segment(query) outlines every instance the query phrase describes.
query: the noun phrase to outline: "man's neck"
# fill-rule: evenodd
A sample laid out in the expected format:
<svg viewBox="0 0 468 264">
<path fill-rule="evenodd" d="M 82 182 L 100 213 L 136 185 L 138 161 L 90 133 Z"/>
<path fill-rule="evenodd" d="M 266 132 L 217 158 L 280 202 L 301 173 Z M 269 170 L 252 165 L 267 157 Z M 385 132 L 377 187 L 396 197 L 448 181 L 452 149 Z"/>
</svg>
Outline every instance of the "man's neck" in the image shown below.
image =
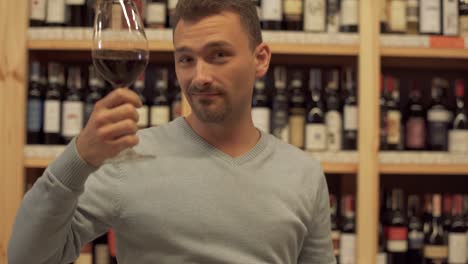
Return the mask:
<svg viewBox="0 0 468 264">
<path fill-rule="evenodd" d="M 221 151 L 232 157 L 237 157 L 241 156 L 250 150 L 256 145 L 260 138 L 261 133 L 254 127 L 251 117 L 235 122 L 228 121 L 223 123 L 206 123 L 201 121 L 192 113 L 185 118 L 185 119 L 191 128 L 206 141 Z"/>
</svg>

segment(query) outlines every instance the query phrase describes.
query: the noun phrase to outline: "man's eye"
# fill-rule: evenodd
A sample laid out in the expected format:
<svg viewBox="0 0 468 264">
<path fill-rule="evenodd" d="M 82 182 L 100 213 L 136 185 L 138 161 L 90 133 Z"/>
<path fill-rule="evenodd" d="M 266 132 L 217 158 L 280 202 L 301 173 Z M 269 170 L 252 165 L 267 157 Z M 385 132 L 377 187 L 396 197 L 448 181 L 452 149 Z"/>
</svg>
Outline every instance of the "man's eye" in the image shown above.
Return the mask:
<svg viewBox="0 0 468 264">
<path fill-rule="evenodd" d="M 184 64 L 189 63 L 193 61 L 192 58 L 188 57 L 180 57 L 178 61 L 179 61 L 179 62 Z"/>
</svg>

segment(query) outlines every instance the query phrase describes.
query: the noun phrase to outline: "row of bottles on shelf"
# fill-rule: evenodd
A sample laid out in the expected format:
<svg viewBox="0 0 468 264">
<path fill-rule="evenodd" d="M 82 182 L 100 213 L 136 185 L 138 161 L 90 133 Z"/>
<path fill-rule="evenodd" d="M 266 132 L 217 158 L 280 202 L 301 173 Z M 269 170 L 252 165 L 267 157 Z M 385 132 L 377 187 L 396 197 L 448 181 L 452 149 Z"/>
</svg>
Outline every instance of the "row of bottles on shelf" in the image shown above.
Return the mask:
<svg viewBox="0 0 468 264">
<path fill-rule="evenodd" d="M 257 12 L 261 22 L 261 27 L 266 30 L 301 30 L 313 32 L 357 32 L 358 28 L 358 20 L 359 0 L 354 0 L 252 0 L 257 7 Z M 30 26 L 59 26 L 82 27 L 93 27 L 94 10 L 95 0 L 30 0 Z M 173 25 L 172 17 L 178 0 L 133 0 L 138 8 L 146 27 L 151 28 L 171 28 Z"/>
<path fill-rule="evenodd" d="M 114 233 L 111 228 L 107 233 L 99 237 L 93 241 L 84 245 L 81 250 L 78 258 L 71 264 L 117 264 L 115 245 L 115 237 Z"/>
<path fill-rule="evenodd" d="M 433 78 L 430 89 L 421 89 L 417 80 L 409 80 L 408 100 L 406 105 L 400 105 L 400 80 L 391 75 L 382 76 L 380 106 L 381 110 L 380 123 L 380 150 L 420 150 L 449 151 L 455 153 L 468 153 L 468 113 L 465 104 L 465 87 L 463 79 L 457 79 L 453 85 L 446 79 L 438 77 Z M 426 104 L 423 97 L 425 91 L 430 92 L 430 103 Z"/>
<path fill-rule="evenodd" d="M 421 197 L 417 195 L 408 195 L 406 204 L 403 189 L 394 189 L 384 195 L 384 201 L 381 206 L 379 233 L 379 256 L 389 264 L 428 264 L 437 263 L 460 264 L 468 263 L 468 195 L 456 194 L 424 194 L 423 199 L 424 204 L 420 204 Z"/>
<path fill-rule="evenodd" d="M 380 0 L 381 13 L 380 16 L 380 25 L 382 33 L 417 34 L 441 35 L 450 36 L 461 36 L 468 37 L 468 0 Z"/>
<path fill-rule="evenodd" d="M 31 62 L 27 109 L 27 144 L 65 144 L 79 133 L 88 120 L 96 102 L 110 92 L 110 87 L 98 75 L 93 66 L 89 66 L 89 70 L 85 70 L 80 66 L 73 65 L 66 68 L 60 64 L 52 62 L 48 64 L 47 74 L 44 73 L 45 67 L 41 67 L 40 62 Z M 135 83 L 132 88 L 140 97 L 145 105 L 137 110 L 140 117 L 138 127 L 143 128 L 165 124 L 181 115 L 181 94 L 176 79 L 171 77 L 168 68 L 160 67 L 148 67 L 151 72 L 146 79 L 143 74 Z M 85 89 L 86 78 L 83 78 L 88 75 L 87 89 Z"/>
<path fill-rule="evenodd" d="M 257 80 L 254 87 L 252 107 L 252 117 L 255 125 L 264 131 L 269 132 L 286 142 L 303 149 L 310 151 L 327 151 L 356 150 L 358 129 L 357 117 L 358 109 L 356 90 L 355 74 L 353 68 L 346 68 L 341 72 L 337 69 L 324 70 L 320 68 L 310 68 L 308 74 L 308 78 L 304 78 L 303 70 L 292 70 L 288 73 L 285 67 L 278 66 L 273 69 L 273 75 L 270 82 L 264 79 Z M 308 85 L 303 83 L 308 79 Z"/>
</svg>

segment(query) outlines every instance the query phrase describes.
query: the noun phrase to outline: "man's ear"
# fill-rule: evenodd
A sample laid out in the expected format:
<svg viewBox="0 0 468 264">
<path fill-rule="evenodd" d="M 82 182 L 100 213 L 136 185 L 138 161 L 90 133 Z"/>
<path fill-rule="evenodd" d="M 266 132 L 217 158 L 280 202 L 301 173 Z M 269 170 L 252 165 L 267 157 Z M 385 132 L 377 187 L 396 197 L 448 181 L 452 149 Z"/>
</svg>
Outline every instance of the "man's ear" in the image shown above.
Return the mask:
<svg viewBox="0 0 468 264">
<path fill-rule="evenodd" d="M 256 74 L 256 78 L 260 78 L 264 76 L 267 73 L 269 66 L 271 58 L 271 52 L 269 46 L 265 43 L 261 43 L 256 47 L 255 52 Z"/>
</svg>

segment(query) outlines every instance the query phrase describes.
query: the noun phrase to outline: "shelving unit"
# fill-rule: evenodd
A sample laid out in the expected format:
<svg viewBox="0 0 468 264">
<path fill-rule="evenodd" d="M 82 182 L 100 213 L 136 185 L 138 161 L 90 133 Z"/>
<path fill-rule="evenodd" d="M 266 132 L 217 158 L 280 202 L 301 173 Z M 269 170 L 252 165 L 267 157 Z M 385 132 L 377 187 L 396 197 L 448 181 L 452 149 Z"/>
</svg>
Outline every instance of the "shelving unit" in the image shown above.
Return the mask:
<svg viewBox="0 0 468 264">
<path fill-rule="evenodd" d="M 327 60 L 341 60 L 341 57 L 355 57 L 359 68 L 359 100 L 360 104 L 359 121 L 359 151 L 352 153 L 336 153 L 330 158 L 329 153 L 321 154 L 311 153 L 310 155 L 321 160 L 325 173 L 338 174 L 357 174 L 357 208 L 359 216 L 357 222 L 357 263 L 374 263 L 377 247 L 378 199 L 380 174 L 419 174 L 468 175 L 468 162 L 461 159 L 456 162 L 428 162 L 432 157 L 418 161 L 411 161 L 411 156 L 395 161 L 388 158 L 391 153 L 379 153 L 378 147 L 379 111 L 379 98 L 378 89 L 381 64 L 400 66 L 402 59 L 406 67 L 432 64 L 438 67 L 461 67 L 468 68 L 468 41 L 464 39 L 464 48 L 458 43 L 456 48 L 431 47 L 431 43 L 428 37 L 405 37 L 402 43 L 391 42 L 395 36 L 380 36 L 378 29 L 379 1 L 369 0 L 360 0 L 360 21 L 364 21 L 361 26 L 359 34 L 339 34 L 333 35 L 292 32 L 264 32 L 264 40 L 270 44 L 272 52 L 283 56 L 282 60 L 297 59 L 307 63 L 310 57 L 312 62 Z M 27 57 L 29 51 L 86 52 L 90 50 L 91 46 L 89 30 L 78 29 L 67 33 L 56 29 L 50 37 L 42 31 L 32 32 L 27 28 L 28 11 L 28 1 L 5 1 L 0 10 L 0 23 L 9 27 L 0 28 L 0 100 L 0 216 L 0 264 L 6 263 L 6 247 L 16 212 L 24 193 L 26 168 L 45 168 L 50 162 L 52 158 L 32 156 L 25 153 L 24 135 L 25 127 L 25 109 L 27 85 Z M 150 50 L 155 54 L 170 54 L 173 50 L 170 30 L 156 31 L 149 30 L 147 34 L 150 40 Z M 453 160 L 451 156 L 443 155 L 439 159 Z M 405 156 L 413 154 L 397 153 Z"/>
</svg>

